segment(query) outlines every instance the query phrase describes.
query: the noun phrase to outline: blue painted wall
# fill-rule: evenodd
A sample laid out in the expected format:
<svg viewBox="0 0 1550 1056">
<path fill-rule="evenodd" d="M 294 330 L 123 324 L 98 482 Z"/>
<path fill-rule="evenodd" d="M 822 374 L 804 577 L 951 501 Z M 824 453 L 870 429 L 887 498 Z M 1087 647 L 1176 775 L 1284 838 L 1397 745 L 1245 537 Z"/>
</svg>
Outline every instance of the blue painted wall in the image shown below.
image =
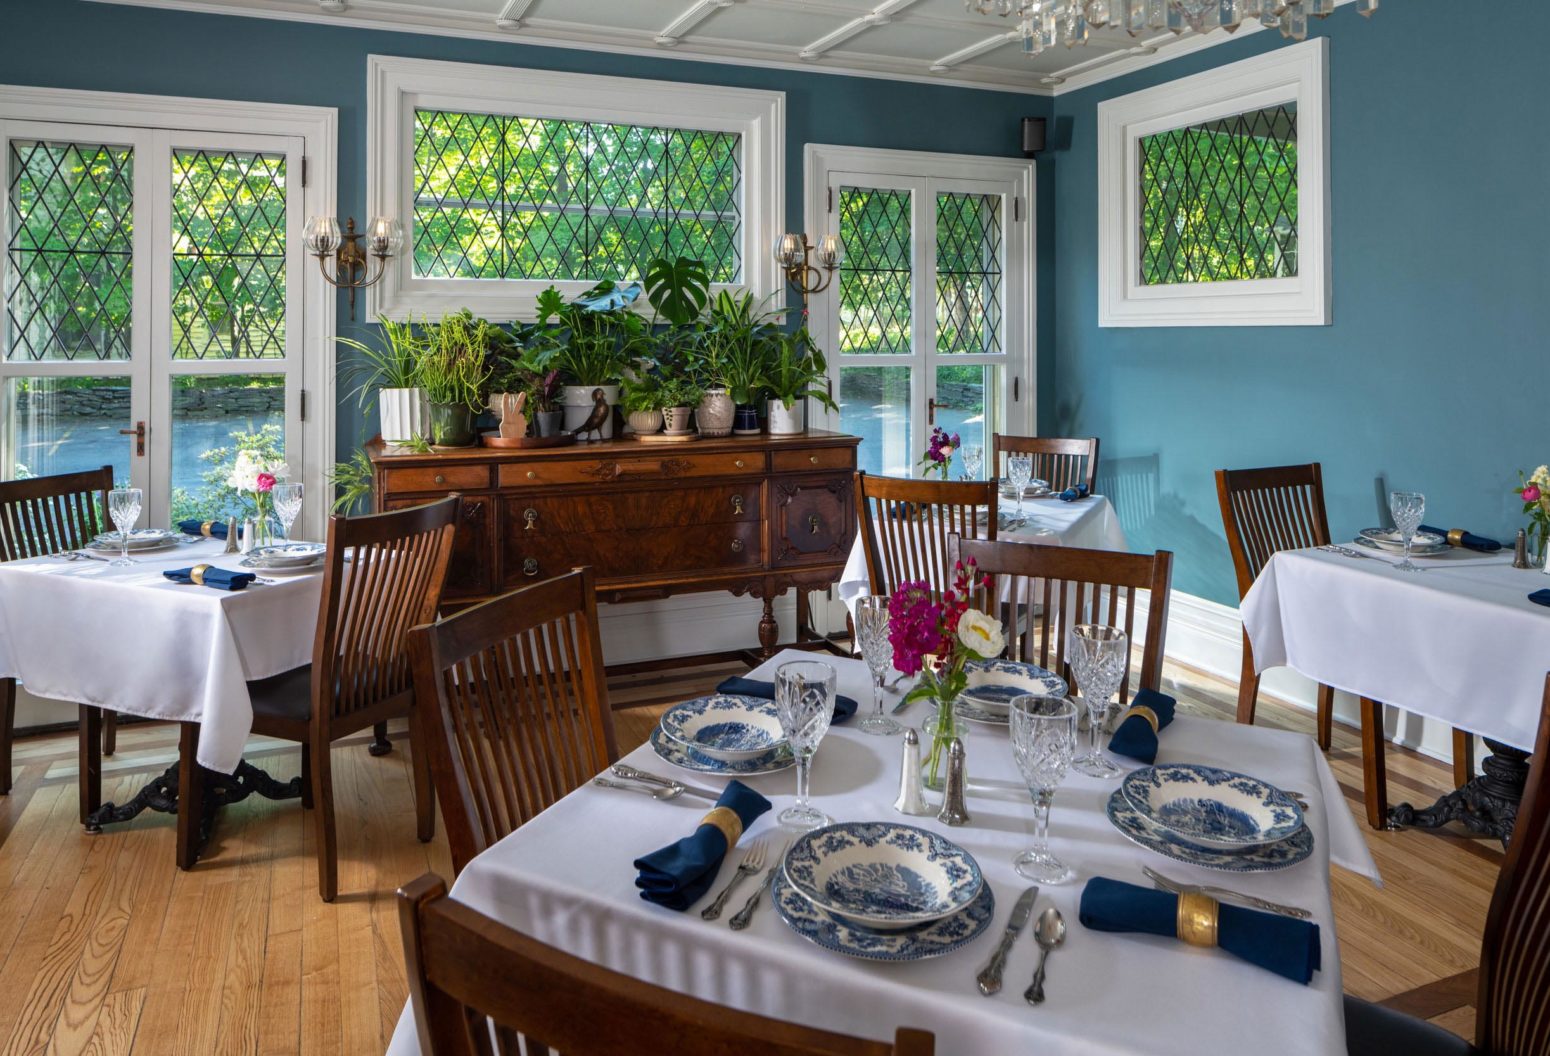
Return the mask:
<svg viewBox="0 0 1550 1056">
<path fill-rule="evenodd" d="M 1177 588 L 1236 605 L 1236 589 L 1215 495 L 1213 469 L 1322 461 L 1333 530 L 1340 536 L 1379 522 L 1378 481 L 1428 494 L 1428 523 L 1510 536 L 1522 521 L 1515 497 L 1516 471 L 1550 461 L 1545 395 L 1550 392 L 1550 216 L 1544 188 L 1550 153 L 1541 112 L 1550 79 L 1540 41 L 1494 19 L 1458 19 L 1456 3 L 1411 0 L 1384 6 L 1369 23 L 1346 6 L 1318 27 L 1330 37 L 1334 324 L 1326 327 L 1100 329 L 1097 325 L 1096 109 L 1098 102 L 1282 46 L 1278 34 L 1260 33 L 1056 99 L 1056 130 L 1070 145 L 1041 166 L 1041 191 L 1053 212 L 1055 341 L 1041 345 L 1054 381 L 1043 389 L 1045 428 L 1102 438 L 1107 480 L 1130 504 L 1120 508 L 1135 547 L 1175 549 Z"/>
<path fill-rule="evenodd" d="M 1030 95 L 679 60 L 602 54 L 587 51 L 90 3 L 73 0 L 0 0 L 0 83 L 333 106 L 340 115 L 339 213 L 363 218 L 365 209 L 366 57 L 380 54 L 784 91 L 787 109 L 787 227 L 800 231 L 803 211 L 802 152 L 808 142 L 1018 157 L 1020 118 L 1051 113 L 1051 99 Z M 341 458 L 356 444 L 363 423 L 352 404 L 341 408 L 338 435 Z M 1040 312 L 1046 346 L 1053 318 Z M 341 300 L 340 327 L 348 329 L 348 314 Z M 1045 296 L 1053 292 L 1047 259 Z"/>
</svg>

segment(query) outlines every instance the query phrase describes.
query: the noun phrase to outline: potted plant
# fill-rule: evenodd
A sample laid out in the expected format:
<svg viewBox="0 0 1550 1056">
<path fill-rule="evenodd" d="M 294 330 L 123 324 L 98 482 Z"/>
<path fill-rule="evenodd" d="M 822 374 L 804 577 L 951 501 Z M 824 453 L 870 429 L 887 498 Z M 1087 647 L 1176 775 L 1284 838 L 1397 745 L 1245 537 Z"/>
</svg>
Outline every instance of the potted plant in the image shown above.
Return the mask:
<svg viewBox="0 0 1550 1056">
<path fill-rule="evenodd" d="M 779 339 L 780 331 L 772 316 L 758 312 L 752 294 L 723 291 L 711 302 L 699 342 L 699 368 L 706 395 L 697 411 L 697 420 L 702 434 L 722 437 L 730 432 L 759 433 L 756 402 L 765 388 L 764 377 L 773 341 Z"/>
<path fill-rule="evenodd" d="M 659 394 L 666 430 L 669 434 L 682 435 L 691 431 L 691 415 L 696 404 L 700 402 L 704 395 L 703 389 L 689 377 L 670 378 L 662 384 Z"/>
<path fill-rule="evenodd" d="M 492 325 L 465 312 L 448 314 L 432 330 L 427 351 L 421 358 L 416 376 L 430 404 L 431 425 L 436 444 L 443 446 L 468 446 L 475 441 L 474 419 L 482 408 L 492 371 L 485 361 Z"/>
<path fill-rule="evenodd" d="M 634 351 L 647 329 L 645 321 L 629 309 L 643 288 L 637 283 L 621 285 L 606 280 L 568 304 L 554 287 L 547 288 L 538 298 L 539 329 L 535 332 L 536 361 L 541 370 L 558 370 L 564 383 L 560 403 L 564 412 L 563 429 L 574 431 L 583 425 L 595 409 L 594 393 L 601 389 L 603 400 L 611 407 L 618 405 L 621 379 L 632 364 Z M 605 439 L 612 437 L 613 423 L 611 414 L 602 424 L 599 433 Z"/>
<path fill-rule="evenodd" d="M 560 373 L 556 368 L 544 372 L 534 371 L 529 374 L 526 389 L 528 393 L 528 406 L 533 417 L 535 436 L 544 437 L 559 435 L 562 425 L 563 412 L 559 404 L 561 393 Z"/>
<path fill-rule="evenodd" d="M 806 430 L 806 400 L 810 398 L 818 401 L 833 413 L 839 409 L 827 390 L 827 362 L 805 326 L 791 333 L 785 334 L 775 346 L 766 371 L 765 380 L 770 396 L 767 402 L 768 431 L 772 435 L 787 435 L 800 434 Z"/>
<path fill-rule="evenodd" d="M 663 384 L 658 376 L 648 371 L 637 377 L 625 379 L 622 384 L 621 405 L 625 413 L 628 427 L 637 434 L 652 434 L 663 428 Z"/>
<path fill-rule="evenodd" d="M 374 401 L 379 409 L 381 437 L 388 444 L 402 444 L 417 436 L 427 435 L 430 431 L 428 402 L 416 376 L 420 360 L 427 347 L 426 337 L 416 333 L 412 325 L 381 318 L 374 343 L 368 344 L 351 338 L 337 337 L 336 342 L 355 351 L 357 355 L 341 372 L 341 381 L 366 412 Z"/>
</svg>

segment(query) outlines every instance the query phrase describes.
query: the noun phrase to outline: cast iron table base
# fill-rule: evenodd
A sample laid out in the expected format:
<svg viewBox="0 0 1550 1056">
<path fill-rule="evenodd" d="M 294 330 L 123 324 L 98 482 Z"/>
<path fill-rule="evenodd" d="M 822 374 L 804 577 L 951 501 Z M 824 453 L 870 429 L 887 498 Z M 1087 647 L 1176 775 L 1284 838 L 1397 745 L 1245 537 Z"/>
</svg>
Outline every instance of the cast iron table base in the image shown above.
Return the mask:
<svg viewBox="0 0 1550 1056">
<path fill-rule="evenodd" d="M 1457 820 L 1473 833 L 1497 838 L 1506 846 L 1510 840 L 1529 771 L 1529 753 L 1486 738 L 1485 744 L 1490 753 L 1481 764 L 1484 772 L 1441 798 L 1432 806 L 1418 810 L 1407 803 L 1398 804 L 1389 811 L 1389 828 L 1411 827 L 1436 828 Z"/>
</svg>

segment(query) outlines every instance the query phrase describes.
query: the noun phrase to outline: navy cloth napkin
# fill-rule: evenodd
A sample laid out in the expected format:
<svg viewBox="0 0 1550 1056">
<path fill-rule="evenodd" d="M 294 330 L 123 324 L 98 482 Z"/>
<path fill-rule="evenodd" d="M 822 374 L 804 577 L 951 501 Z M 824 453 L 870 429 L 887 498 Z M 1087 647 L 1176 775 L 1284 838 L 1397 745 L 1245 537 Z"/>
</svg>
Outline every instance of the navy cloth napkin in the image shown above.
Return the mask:
<svg viewBox="0 0 1550 1056">
<path fill-rule="evenodd" d="M 1536 591 L 1528 595 L 1528 600 L 1534 603 L 1544 606 L 1550 606 L 1550 588 Z"/>
<path fill-rule="evenodd" d="M 222 590 L 233 591 L 244 589 L 257 578 L 254 573 L 236 572 L 213 567 L 206 567 L 202 577 L 202 585 Z M 194 583 L 193 575 L 194 567 L 163 571 L 164 576 L 175 582 L 187 584 Z"/>
<path fill-rule="evenodd" d="M 635 882 L 644 900 L 678 911 L 684 911 L 705 894 L 714 881 L 730 847 L 723 832 L 713 824 L 702 823 L 692 835 L 635 860 L 634 865 L 639 872 Z M 715 805 L 732 809 L 742 821 L 744 832 L 761 815 L 771 809 L 770 801 L 734 778 L 727 786 Z"/>
<path fill-rule="evenodd" d="M 221 519 L 208 522 L 197 519 L 181 520 L 178 525 L 180 531 L 186 534 L 194 536 L 205 536 L 204 524 L 209 523 L 208 535 L 213 538 L 223 539 L 227 537 L 227 523 Z"/>
<path fill-rule="evenodd" d="M 721 693 L 773 700 L 775 695 L 773 682 L 760 681 L 734 675 L 725 680 L 717 686 L 717 692 Z M 842 724 L 854 715 L 858 707 L 857 700 L 836 693 L 835 709 L 831 720 L 831 724 Z"/>
<path fill-rule="evenodd" d="M 1151 724 L 1142 715 L 1131 715 L 1119 723 L 1108 746 L 1111 752 L 1148 763 L 1154 763 L 1158 749 L 1158 732 L 1173 721 L 1176 705 L 1175 698 L 1150 689 L 1140 689 L 1132 699 L 1130 707 L 1148 707 L 1157 717 L 1159 729 L 1155 732 Z"/>
<path fill-rule="evenodd" d="M 1218 919 L 1218 946 L 1242 959 L 1297 982 L 1307 984 L 1315 971 L 1321 969 L 1320 927 L 1310 922 L 1222 903 Z M 1173 937 L 1177 935 L 1176 920 L 1178 898 L 1175 894 L 1096 876 L 1087 883 L 1080 900 L 1079 919 L 1089 929 L 1110 932 L 1136 932 Z"/>
<path fill-rule="evenodd" d="M 1090 496 L 1090 489 L 1084 482 L 1071 487 L 1069 487 L 1059 494 L 1059 498 L 1064 501 L 1070 502 Z"/>
<path fill-rule="evenodd" d="M 1462 533 L 1459 545 L 1467 549 L 1487 553 L 1496 552 L 1502 550 L 1502 544 L 1496 540 L 1476 535 L 1467 531 Z M 1449 534 L 1448 530 L 1423 524 L 1418 527 L 1420 531 L 1439 535 L 1447 539 Z"/>
</svg>

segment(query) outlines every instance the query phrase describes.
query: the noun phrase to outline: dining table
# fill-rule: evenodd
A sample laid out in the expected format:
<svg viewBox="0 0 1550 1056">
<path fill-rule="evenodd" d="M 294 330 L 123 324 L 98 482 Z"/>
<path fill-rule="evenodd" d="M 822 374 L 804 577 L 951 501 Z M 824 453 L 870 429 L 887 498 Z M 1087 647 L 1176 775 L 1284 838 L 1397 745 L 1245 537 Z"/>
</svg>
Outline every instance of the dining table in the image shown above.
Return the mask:
<svg viewBox="0 0 1550 1056">
<path fill-rule="evenodd" d="M 677 913 L 640 899 L 633 860 L 692 832 L 710 804 L 688 795 L 665 801 L 588 782 L 467 863 L 450 896 L 529 936 L 607 968 L 712 1002 L 832 1031 L 887 1040 L 900 1025 L 932 1031 L 938 1052 L 965 1056 L 1015 1053 L 1181 1056 L 1242 1051 L 1249 1042 L 1258 1056 L 1322 1056 L 1345 1051 L 1340 962 L 1331 897 L 1331 862 L 1379 881 L 1377 869 L 1323 755 L 1307 735 L 1180 714 L 1161 734 L 1158 762 L 1191 761 L 1244 771 L 1302 796 L 1314 846 L 1305 860 L 1276 872 L 1221 872 L 1175 861 L 1131 843 L 1108 821 L 1104 808 L 1118 784 L 1070 772 L 1053 797 L 1051 847 L 1077 874 L 1072 882 L 1040 888 L 1033 915 L 1053 905 L 1067 920 L 1067 939 L 1049 958 L 1045 1003 L 1033 1008 L 1022 997 L 1039 957 L 1030 926 L 1011 949 L 1002 992 L 982 997 L 975 984 L 1028 883 L 1016 874 L 1012 859 L 1032 842 L 1031 797 L 1015 766 L 1006 726 L 972 725 L 966 736 L 968 822 L 958 826 L 895 811 L 905 738 L 864 734 L 853 722 L 831 727 L 812 761 L 812 803 L 837 821 L 900 821 L 942 834 L 973 855 L 994 895 L 994 917 L 980 937 L 941 957 L 893 964 L 858 959 L 820 948 L 789 928 L 766 898 L 744 931 L 701 918 L 701 902 Z M 1305 986 L 1234 958 L 1167 938 L 1089 930 L 1079 923 L 1078 905 L 1085 881 L 1102 876 L 1146 886 L 1145 865 L 1185 883 L 1213 883 L 1309 910 L 1318 926 L 1322 967 Z M 775 853 L 794 837 L 774 820 L 794 796 L 794 770 L 740 778 L 772 801 L 775 808 L 755 821 L 741 841 L 768 840 Z M 625 755 L 622 763 L 717 792 L 726 780 L 712 774 L 675 771 L 647 744 Z M 859 659 L 831 658 L 840 694 L 871 702 L 868 668 Z M 387 1051 L 394 1056 L 420 1053 L 412 1008 L 405 1007 Z M 749 677 L 770 681 L 780 664 L 812 655 L 788 649 L 756 668 Z M 918 700 L 897 713 L 902 721 L 919 726 L 933 710 Z M 740 858 L 734 849 L 710 891 L 720 890 Z M 904 685 L 890 691 L 889 705 L 900 702 Z"/>
<path fill-rule="evenodd" d="M 1272 555 L 1242 602 L 1241 612 L 1258 671 L 1285 665 L 1320 683 L 1372 701 L 1383 702 L 1483 737 L 1490 754 L 1482 763 L 1483 773 L 1427 808 L 1375 805 L 1375 816 L 1394 826 L 1436 827 L 1458 820 L 1474 831 L 1508 840 L 1525 784 L 1550 661 L 1550 609 L 1529 601 L 1529 594 L 1550 585 L 1550 579 L 1537 568 L 1514 568 L 1511 550 L 1488 553 L 1453 547 L 1432 556 L 1412 556 L 1420 571 L 1399 570 L 1400 555 L 1353 544 L 1285 551 Z"/>
</svg>

